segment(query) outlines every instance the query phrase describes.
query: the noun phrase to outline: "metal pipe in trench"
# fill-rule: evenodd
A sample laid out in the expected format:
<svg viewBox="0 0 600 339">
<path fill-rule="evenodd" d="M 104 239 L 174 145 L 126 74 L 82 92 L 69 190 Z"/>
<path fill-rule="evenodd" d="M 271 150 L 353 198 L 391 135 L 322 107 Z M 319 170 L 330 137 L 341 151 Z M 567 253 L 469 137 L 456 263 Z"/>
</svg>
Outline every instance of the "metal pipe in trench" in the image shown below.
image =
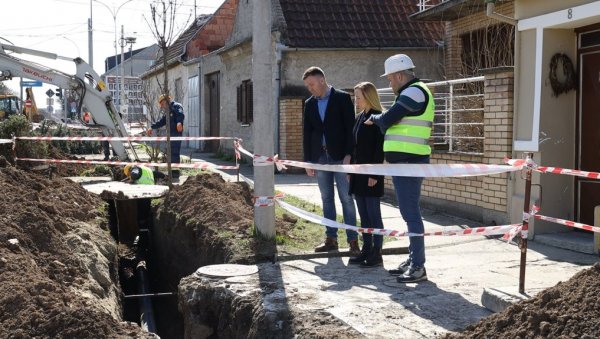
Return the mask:
<svg viewBox="0 0 600 339">
<path fill-rule="evenodd" d="M 156 333 L 156 328 L 151 298 L 148 296 L 144 297 L 141 297 L 139 301 L 140 313 L 140 326 L 146 331 L 152 333 Z M 149 292 L 146 263 L 145 261 L 140 261 L 136 268 L 138 279 L 138 288 L 140 294 L 148 294 Z"/>
</svg>

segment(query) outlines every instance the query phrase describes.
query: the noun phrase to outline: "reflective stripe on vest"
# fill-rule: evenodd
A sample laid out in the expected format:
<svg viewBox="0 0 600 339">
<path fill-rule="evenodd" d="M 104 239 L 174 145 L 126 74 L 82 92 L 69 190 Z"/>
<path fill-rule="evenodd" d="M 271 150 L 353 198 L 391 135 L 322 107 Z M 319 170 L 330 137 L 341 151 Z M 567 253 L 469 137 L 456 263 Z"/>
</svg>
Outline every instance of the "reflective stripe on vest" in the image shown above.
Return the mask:
<svg viewBox="0 0 600 339">
<path fill-rule="evenodd" d="M 151 169 L 147 167 L 143 166 L 138 166 L 140 167 L 142 171 L 142 175 L 139 179 L 135 181 L 135 184 L 149 185 L 153 185 L 155 184 L 154 179 L 154 175 Z"/>
<path fill-rule="evenodd" d="M 405 117 L 398 123 L 387 129 L 384 139 L 384 152 L 400 152 L 421 155 L 427 155 L 431 154 L 431 148 L 429 145 L 429 139 L 431 135 L 435 110 L 434 99 L 431 93 L 425 84 L 419 81 L 410 86 L 416 86 L 424 90 L 428 97 L 428 103 L 424 112 L 418 116 L 409 116 Z M 400 94 L 395 100 L 398 101 Z"/>
</svg>

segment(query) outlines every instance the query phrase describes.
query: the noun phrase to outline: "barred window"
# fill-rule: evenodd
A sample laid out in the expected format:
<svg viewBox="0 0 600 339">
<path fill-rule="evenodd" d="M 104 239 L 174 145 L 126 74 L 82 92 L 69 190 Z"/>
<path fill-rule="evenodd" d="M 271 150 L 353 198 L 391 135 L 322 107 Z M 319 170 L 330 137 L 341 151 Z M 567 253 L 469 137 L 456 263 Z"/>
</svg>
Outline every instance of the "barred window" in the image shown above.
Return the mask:
<svg viewBox="0 0 600 339">
<path fill-rule="evenodd" d="M 253 86 L 251 80 L 242 81 L 241 85 L 237 87 L 237 120 L 243 124 L 249 124 L 253 122 Z"/>
</svg>

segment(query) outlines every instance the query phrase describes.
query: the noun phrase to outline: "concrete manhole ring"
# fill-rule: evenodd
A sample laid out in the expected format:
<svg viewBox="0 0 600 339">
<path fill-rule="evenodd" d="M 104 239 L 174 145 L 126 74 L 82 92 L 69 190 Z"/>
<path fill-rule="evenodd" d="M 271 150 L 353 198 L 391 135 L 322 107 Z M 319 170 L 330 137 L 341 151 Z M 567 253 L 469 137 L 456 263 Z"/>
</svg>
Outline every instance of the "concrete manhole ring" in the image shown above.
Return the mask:
<svg viewBox="0 0 600 339">
<path fill-rule="evenodd" d="M 258 267 L 255 265 L 226 264 L 218 264 L 216 265 L 209 265 L 201 267 L 196 271 L 196 274 L 217 277 L 229 277 L 249 275 L 253 274 L 258 272 Z"/>
</svg>

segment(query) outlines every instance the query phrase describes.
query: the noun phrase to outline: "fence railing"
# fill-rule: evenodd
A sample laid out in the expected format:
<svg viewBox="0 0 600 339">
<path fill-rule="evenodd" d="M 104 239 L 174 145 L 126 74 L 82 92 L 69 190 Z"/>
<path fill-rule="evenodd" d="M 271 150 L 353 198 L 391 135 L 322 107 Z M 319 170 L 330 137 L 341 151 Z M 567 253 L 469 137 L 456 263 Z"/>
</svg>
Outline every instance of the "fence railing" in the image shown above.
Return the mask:
<svg viewBox="0 0 600 339">
<path fill-rule="evenodd" d="M 420 12 L 444 2 L 449 1 L 447 0 L 418 0 L 417 5 L 419 13 Z"/>
<path fill-rule="evenodd" d="M 436 107 L 432 135 L 434 149 L 440 151 L 446 151 L 450 153 L 457 153 L 477 155 L 483 155 L 484 125 L 483 115 L 484 111 L 484 95 L 483 76 L 427 83 L 434 97 Z M 390 88 L 378 89 L 383 107 L 387 109 L 394 103 L 395 95 Z"/>
</svg>

